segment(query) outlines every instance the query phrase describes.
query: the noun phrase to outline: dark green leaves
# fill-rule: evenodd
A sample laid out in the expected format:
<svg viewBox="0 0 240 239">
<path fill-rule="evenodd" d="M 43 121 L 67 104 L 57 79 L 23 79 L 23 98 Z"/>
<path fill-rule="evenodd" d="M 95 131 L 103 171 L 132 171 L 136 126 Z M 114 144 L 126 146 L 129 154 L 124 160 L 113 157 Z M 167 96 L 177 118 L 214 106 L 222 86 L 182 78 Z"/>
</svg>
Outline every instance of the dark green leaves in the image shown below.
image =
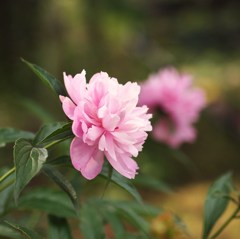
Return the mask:
<svg viewBox="0 0 240 239">
<path fill-rule="evenodd" d="M 207 239 L 213 227 L 219 218 L 223 213 L 228 205 L 230 193 L 232 188 L 232 177 L 230 173 L 227 173 L 221 177 L 216 181 L 213 184 L 210 188 L 205 202 L 204 211 L 204 226 L 202 239 Z"/>
<path fill-rule="evenodd" d="M 58 95 L 60 95 L 67 96 L 66 91 L 62 83 L 56 79 L 56 78 L 40 67 L 27 61 L 23 59 L 22 60 L 37 76 L 50 88 Z"/>
<path fill-rule="evenodd" d="M 7 225 L 17 233 L 18 233 L 18 237 L 16 238 L 32 239 L 40 239 L 40 236 L 35 232 L 29 229 L 12 223 L 8 222 L 6 222 Z M 15 238 L 14 236 L 13 238 Z"/>
<path fill-rule="evenodd" d="M 129 180 L 122 176 L 114 170 L 113 171 L 110 178 L 109 177 L 109 170 L 111 170 L 109 167 L 105 166 L 104 166 L 102 171 L 100 175 L 101 176 L 114 183 L 125 190 L 135 198 L 138 202 L 142 203 L 142 200 L 140 195 L 134 186 Z"/>
<path fill-rule="evenodd" d="M 110 210 L 104 210 L 103 212 L 103 216 L 105 220 L 109 223 L 111 227 L 114 232 L 114 235 L 116 239 L 120 239 L 124 238 L 126 231 L 124 227 L 123 223 L 118 215 Z"/>
<path fill-rule="evenodd" d="M 19 208 L 26 209 L 30 209 L 39 210 L 49 214 L 54 215 L 60 217 L 76 217 L 76 213 L 71 202 L 69 198 L 64 192 L 58 191 L 53 190 L 48 188 L 39 188 L 29 192 L 25 195 L 22 196 L 19 200 Z"/>
<path fill-rule="evenodd" d="M 69 155 L 65 155 L 52 159 L 48 160 L 46 163 L 46 165 L 50 165 L 56 167 L 60 167 L 60 166 L 64 167 L 68 167 L 72 168 L 72 165 L 71 160 Z"/>
<path fill-rule="evenodd" d="M 57 217 L 52 215 L 50 215 L 48 216 L 49 228 L 49 234 L 48 238 L 51 239 L 58 239 L 56 238 L 62 239 L 60 238 L 67 239 L 72 239 L 72 238 L 69 226 L 67 221 L 66 218 Z"/>
<path fill-rule="evenodd" d="M 27 141 L 23 139 L 20 139 L 16 141 L 14 148 L 14 160 L 16 171 L 16 178 L 15 183 L 14 194 L 15 200 L 17 200 L 20 193 L 23 189 L 30 181 L 41 169 L 48 155 L 48 153 L 46 149 L 42 148 L 33 147 L 30 142 Z"/>
<path fill-rule="evenodd" d="M 150 226 L 149 221 L 144 217 L 154 216 L 158 215 L 161 211 L 148 205 L 139 204 L 134 202 L 128 201 L 114 201 L 106 200 L 92 199 L 82 205 L 80 213 L 80 222 L 81 232 L 84 236 L 85 239 L 96 239 L 107 238 L 103 230 L 105 224 L 109 225 L 116 239 L 120 239 L 125 238 L 125 235 L 132 235 L 125 226 L 126 224 L 131 225 L 137 229 L 139 237 L 135 238 L 148 238 Z"/>
<path fill-rule="evenodd" d="M 73 137 L 73 134 L 71 128 L 72 123 L 68 122 L 58 122 L 54 123 L 51 123 L 43 126 L 38 132 L 35 138 L 34 139 L 33 144 L 36 145 L 43 147 L 45 147 L 55 143 L 60 142 L 69 138 Z"/>
<path fill-rule="evenodd" d="M 56 169 L 49 165 L 44 165 L 44 167 L 43 169 L 46 174 L 64 191 L 67 193 L 76 209 L 78 208 L 78 201 L 77 194 L 71 183 Z"/>
<path fill-rule="evenodd" d="M 6 225 L 0 224 L 0 238 L 8 238 L 15 239 L 19 239 L 19 233 L 17 232 L 13 229 Z"/>
<path fill-rule="evenodd" d="M 82 206 L 80 213 L 80 226 L 81 232 L 83 235 L 85 239 L 104 239 L 106 238 L 104 234 L 104 226 L 103 219 L 100 214 L 99 211 L 100 208 L 97 207 L 96 204 L 90 203 L 92 204 L 88 203 L 83 205 Z"/>
<path fill-rule="evenodd" d="M 0 147 L 2 147 L 6 145 L 8 143 L 14 143 L 17 139 L 22 138 L 28 139 L 32 139 L 34 138 L 34 134 L 30 132 L 20 130 L 12 128 L 1 128 L 0 131 Z"/>
<path fill-rule="evenodd" d="M 140 213 L 133 207 L 132 209 L 131 204 L 125 203 L 121 202 L 123 203 L 112 204 L 115 206 L 117 212 L 123 219 L 127 220 L 127 221 L 141 232 L 142 232 L 146 235 L 148 235 L 149 231 L 149 222 L 142 217 Z M 139 206 L 142 207 L 143 207 L 143 205 Z"/>
</svg>

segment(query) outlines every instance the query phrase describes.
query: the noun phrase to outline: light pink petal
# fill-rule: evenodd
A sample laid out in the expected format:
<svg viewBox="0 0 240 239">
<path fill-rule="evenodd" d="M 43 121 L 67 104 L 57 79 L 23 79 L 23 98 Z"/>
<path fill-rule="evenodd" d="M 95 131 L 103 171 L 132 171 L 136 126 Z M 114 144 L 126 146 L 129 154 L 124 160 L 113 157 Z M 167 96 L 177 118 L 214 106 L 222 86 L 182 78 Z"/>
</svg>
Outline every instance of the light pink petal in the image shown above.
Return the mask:
<svg viewBox="0 0 240 239">
<path fill-rule="evenodd" d="M 85 75 L 86 73 L 84 69 L 80 74 L 78 74 L 73 77 L 69 75 L 68 77 L 65 72 L 64 75 L 64 80 L 65 86 L 69 95 L 74 102 L 76 104 L 77 104 L 82 100 L 85 95 L 86 89 L 86 80 Z"/>
<path fill-rule="evenodd" d="M 99 118 L 103 118 L 109 113 L 107 108 L 104 104 L 102 107 L 98 109 L 98 116 Z"/>
<path fill-rule="evenodd" d="M 112 158 L 112 159 L 116 161 L 117 160 L 115 152 L 116 148 L 115 150 L 116 145 L 113 139 L 113 136 L 111 134 L 107 133 L 103 136 L 105 137 L 102 139 L 100 147 L 103 148 L 104 145 L 104 149 Z"/>
<path fill-rule="evenodd" d="M 137 173 L 138 166 L 137 163 L 126 154 L 118 154 L 117 157 L 117 161 L 112 158 L 108 153 L 105 153 L 107 158 L 109 162 L 115 170 L 119 172 L 122 175 L 130 179 L 133 179 Z"/>
<path fill-rule="evenodd" d="M 92 84 L 97 82 L 97 83 L 102 81 L 103 79 L 103 81 L 109 78 L 108 74 L 105 72 L 101 72 L 94 74 L 91 78 L 89 82 L 90 83 L 89 86 L 93 85 Z"/>
<path fill-rule="evenodd" d="M 79 138 L 82 138 L 84 133 L 85 133 L 83 129 L 85 125 L 85 123 L 78 120 L 79 119 L 74 119 L 76 120 L 73 120 L 72 128 L 73 134 Z M 85 130 L 87 130 L 86 128 Z"/>
<path fill-rule="evenodd" d="M 116 131 L 115 132 L 111 132 L 111 133 L 114 137 L 114 139 L 120 143 L 125 144 L 133 144 L 135 140 L 135 138 L 131 137 L 131 135 L 126 132 L 122 131 L 124 132 L 120 132 Z"/>
<path fill-rule="evenodd" d="M 153 129 L 153 134 L 156 139 L 161 141 L 169 145 L 174 148 L 178 148 L 182 143 L 187 142 L 193 142 L 196 136 L 196 133 L 194 129 L 191 125 L 175 125 L 174 128 L 170 126 L 168 122 L 164 120 L 162 120 L 156 124 Z"/>
<path fill-rule="evenodd" d="M 136 82 L 134 83 L 128 82 L 120 89 L 122 90 L 118 93 L 121 95 L 124 95 L 123 99 L 124 103 L 124 107 L 126 111 L 129 111 L 135 108 L 138 102 L 138 96 L 140 92 L 140 87 Z"/>
<path fill-rule="evenodd" d="M 99 127 L 93 126 L 90 128 L 89 127 L 87 134 L 89 139 L 93 141 L 97 140 L 103 133 L 104 131 L 105 130 Z"/>
<path fill-rule="evenodd" d="M 97 150 L 92 156 L 89 160 L 87 164 L 86 164 L 84 168 L 82 168 L 81 172 L 83 176 L 89 180 L 90 180 L 96 177 L 101 171 L 103 166 L 104 160 L 104 155 L 102 151 Z"/>
<path fill-rule="evenodd" d="M 72 141 L 70 147 L 70 154 L 72 163 L 75 168 L 79 171 L 84 167 L 95 152 L 96 150 L 96 146 L 90 146 L 85 143 L 79 138 L 75 137 Z"/>
<path fill-rule="evenodd" d="M 114 115 L 108 114 L 107 116 L 103 118 L 102 123 L 103 127 L 107 130 L 109 131 L 113 131 L 118 125 L 120 121 L 120 117 L 118 115 Z"/>
<path fill-rule="evenodd" d="M 97 144 L 96 143 L 97 141 L 104 132 L 104 129 L 100 127 L 97 127 L 93 125 L 92 127 L 91 125 L 91 129 L 90 127 L 87 132 L 84 136 L 84 142 L 85 142 L 89 145 Z"/>
<path fill-rule="evenodd" d="M 61 100 L 64 113 L 66 114 L 69 119 L 73 120 L 74 118 L 74 113 L 76 106 L 68 97 L 60 96 L 59 95 L 60 100 Z"/>
<path fill-rule="evenodd" d="M 106 139 L 104 134 L 103 134 L 100 139 L 99 142 L 99 150 L 104 151 L 106 146 Z"/>
<path fill-rule="evenodd" d="M 103 153 L 98 150 L 96 146 L 90 146 L 85 143 L 80 139 L 75 137 L 72 142 L 70 148 L 70 154 L 72 163 L 75 168 L 82 173 L 83 176 L 88 179 L 92 179 L 97 176 L 100 172 L 102 168 L 103 162 Z"/>
</svg>

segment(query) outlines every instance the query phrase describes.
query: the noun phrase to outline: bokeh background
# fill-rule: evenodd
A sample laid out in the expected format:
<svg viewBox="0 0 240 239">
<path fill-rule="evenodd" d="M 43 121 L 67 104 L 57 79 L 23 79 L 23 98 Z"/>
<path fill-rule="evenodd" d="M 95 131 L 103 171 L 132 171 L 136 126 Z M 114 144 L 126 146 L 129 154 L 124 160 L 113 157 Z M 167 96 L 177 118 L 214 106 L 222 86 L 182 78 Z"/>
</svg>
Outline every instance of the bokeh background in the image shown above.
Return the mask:
<svg viewBox="0 0 240 239">
<path fill-rule="evenodd" d="M 170 153 L 165 147 L 154 141 L 148 141 L 140 158 L 143 171 L 149 172 L 165 182 L 176 187 L 187 188 L 189 197 L 197 197 L 198 193 L 191 191 L 192 185 L 197 186 L 202 205 L 204 196 L 202 192 L 206 193 L 205 186 L 201 191 L 199 183 L 204 185 L 226 171 L 232 170 L 237 180 L 240 170 L 240 17 L 239 13 L 240 4 L 239 0 L 154 0 L 53 0 L 25 0 L 21 1 L 7 0 L 1 0 L 0 6 L 0 127 L 12 127 L 35 131 L 44 123 L 55 119 L 60 121 L 65 119 L 58 100 L 35 76 L 21 61 L 21 57 L 42 67 L 62 81 L 62 71 L 74 74 L 86 69 L 88 80 L 94 72 L 105 71 L 123 83 L 129 81 L 144 81 L 150 73 L 155 72 L 160 68 L 167 66 L 175 66 L 179 71 L 189 73 L 194 76 L 194 84 L 203 88 L 206 92 L 208 106 L 204 110 L 199 121 L 196 125 L 198 129 L 198 140 L 193 144 L 186 144 L 181 147 L 181 152 Z M 0 166 L 12 164 L 12 145 L 0 150 Z M 158 202 L 158 197 L 150 194 L 152 198 L 146 197 L 150 201 Z M 201 217 L 201 209 L 197 212 Z M 198 201 L 193 198 L 189 201 Z"/>
</svg>

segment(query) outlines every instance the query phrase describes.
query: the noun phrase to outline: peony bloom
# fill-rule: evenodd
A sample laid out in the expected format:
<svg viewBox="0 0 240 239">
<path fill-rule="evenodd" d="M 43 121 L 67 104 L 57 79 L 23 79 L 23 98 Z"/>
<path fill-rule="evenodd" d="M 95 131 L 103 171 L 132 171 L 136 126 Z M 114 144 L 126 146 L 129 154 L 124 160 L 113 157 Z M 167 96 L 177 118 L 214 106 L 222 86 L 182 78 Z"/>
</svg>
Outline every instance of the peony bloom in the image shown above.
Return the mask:
<svg viewBox="0 0 240 239">
<path fill-rule="evenodd" d="M 153 134 L 154 138 L 167 144 L 172 147 L 177 148 L 184 142 L 193 142 L 196 137 L 196 132 L 192 124 L 197 121 L 200 112 L 205 104 L 204 92 L 202 90 L 192 87 L 192 80 L 190 76 L 185 74 L 179 74 L 174 68 L 168 68 L 157 72 L 159 73 L 150 76 L 147 81 L 142 84 L 139 99 L 139 105 L 147 105 L 153 113 L 159 113 L 159 119 L 153 129 Z"/>
<path fill-rule="evenodd" d="M 151 114 L 147 114 L 148 107 L 144 106 L 140 107 L 136 106 L 138 102 L 138 96 L 141 88 L 135 83 L 128 82 L 124 85 L 118 83 L 117 79 L 108 77 L 108 74 L 103 72 L 94 74 L 87 85 L 84 70 L 78 74 L 73 77 L 64 73 L 64 81 L 69 97 L 60 96 L 63 109 L 68 118 L 73 120 L 72 129 L 75 136 L 70 147 L 70 155 L 73 166 L 87 179 L 93 179 L 101 172 L 105 156 L 114 169 L 127 178 L 134 178 L 137 172 L 138 164 L 131 158 L 137 156 L 138 152 L 142 150 L 142 146 L 147 136 L 146 131 L 151 131 L 152 129 L 150 122 Z"/>
</svg>

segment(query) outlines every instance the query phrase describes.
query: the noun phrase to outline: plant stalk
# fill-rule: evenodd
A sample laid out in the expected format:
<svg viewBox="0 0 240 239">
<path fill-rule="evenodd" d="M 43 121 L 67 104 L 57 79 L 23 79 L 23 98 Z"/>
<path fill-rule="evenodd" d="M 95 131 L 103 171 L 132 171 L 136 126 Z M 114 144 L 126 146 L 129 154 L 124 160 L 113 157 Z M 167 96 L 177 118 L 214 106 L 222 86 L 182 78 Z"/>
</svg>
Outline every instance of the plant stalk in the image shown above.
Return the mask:
<svg viewBox="0 0 240 239">
<path fill-rule="evenodd" d="M 15 167 L 14 167 L 8 171 L 2 176 L 0 178 L 0 183 L 4 181 L 6 179 L 13 173 L 15 172 Z"/>
<path fill-rule="evenodd" d="M 240 205 L 239 205 L 232 214 L 225 222 L 217 231 L 214 235 L 209 238 L 209 239 L 213 239 L 217 238 L 220 234 L 228 225 L 235 217 L 236 219 L 238 212 L 239 214 L 240 209 Z"/>
</svg>

